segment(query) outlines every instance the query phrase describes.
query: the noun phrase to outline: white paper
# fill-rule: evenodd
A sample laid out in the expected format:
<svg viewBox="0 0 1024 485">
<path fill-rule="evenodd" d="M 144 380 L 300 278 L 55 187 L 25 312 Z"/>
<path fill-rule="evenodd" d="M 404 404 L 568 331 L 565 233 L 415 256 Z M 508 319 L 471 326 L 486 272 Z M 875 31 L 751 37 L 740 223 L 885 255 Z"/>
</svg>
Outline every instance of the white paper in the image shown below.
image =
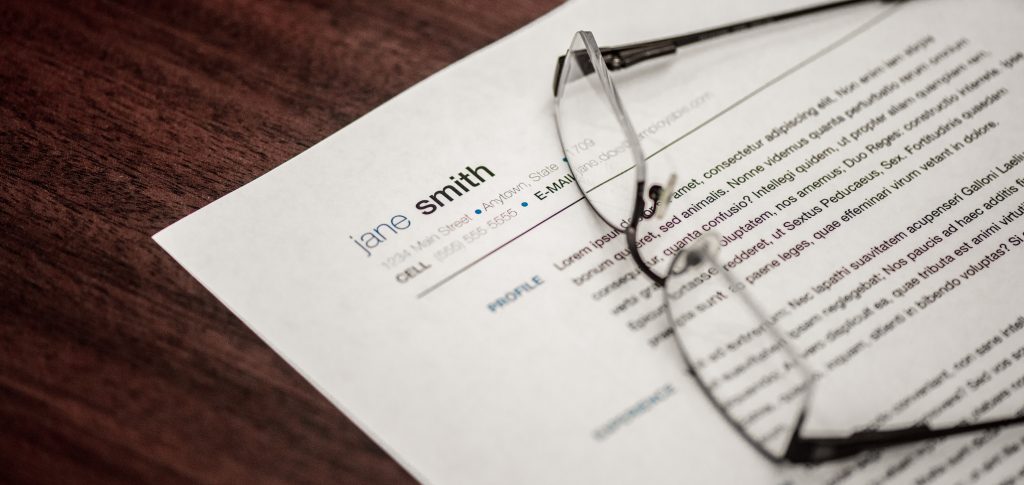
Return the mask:
<svg viewBox="0 0 1024 485">
<path fill-rule="evenodd" d="M 605 46 L 682 33 L 798 6 L 800 2 L 619 2 L 575 1 L 433 76 L 260 178 L 176 223 L 154 237 L 163 248 L 419 480 L 442 483 L 994 483 L 1020 476 L 1024 430 L 1017 428 L 892 449 L 814 468 L 775 465 L 763 459 L 719 416 L 686 373 L 672 341 L 656 342 L 668 319 L 654 319 L 637 331 L 629 327 L 662 303 L 642 275 L 596 299 L 594 293 L 636 269 L 628 259 L 573 283 L 626 247 L 622 236 L 582 255 L 581 250 L 609 232 L 569 183 L 552 116 L 552 71 L 576 30 L 590 29 Z M 1024 144 L 1020 137 L 1024 4 L 1010 0 L 917 0 L 904 5 L 866 4 L 700 44 L 614 75 L 620 94 L 649 155 L 668 145 L 650 160 L 652 180 L 671 170 L 703 183 L 669 207 L 675 215 L 734 179 L 893 82 L 898 87 L 727 193 L 686 221 L 694 230 L 746 196 L 750 205 L 715 229 L 727 234 L 836 166 L 849 170 L 722 249 L 727 259 L 873 169 L 877 179 L 791 230 L 774 246 L 736 267 L 742 279 L 828 224 L 956 141 L 963 149 L 865 212 L 817 242 L 798 263 L 786 262 L 753 284 L 769 308 L 783 307 L 843 266 L 851 273 L 779 324 L 789 330 L 912 251 L 1004 189 L 1002 200 L 901 268 L 794 341 L 801 350 L 882 298 L 894 302 L 827 344 L 810 362 L 821 369 L 924 296 L 1000 250 L 985 268 L 853 357 L 824 376 L 816 394 L 812 430 L 850 430 L 893 410 L 891 424 L 914 422 L 962 387 L 964 396 L 934 421 L 966 419 L 987 400 L 995 403 L 981 418 L 1020 412 L 1024 399 L 1024 312 L 1020 303 L 1024 217 L 998 222 L 1024 203 Z M 911 105 L 759 199 L 752 193 L 909 96 Z M 998 177 L 855 271 L 849 264 L 994 169 Z M 478 185 L 427 215 L 415 206 L 462 174 Z M 899 297 L 891 293 L 994 223 L 998 229 Z M 910 130 L 900 127 L 991 69 L 998 71 Z M 880 165 L 953 118 L 962 120 L 892 169 Z M 836 99 L 770 143 L 765 135 L 828 97 Z M 847 168 L 843 163 L 898 129 L 901 135 Z M 906 400 L 944 368 L 950 375 L 921 399 Z M 759 140 L 764 143 L 710 178 L 702 175 Z M 915 93 L 961 64 L 964 70 L 918 98 Z M 652 246 L 660 250 L 685 232 L 676 228 Z M 963 139 L 989 122 L 997 123 L 973 140 Z M 857 86 L 844 97 L 834 92 L 852 81 Z M 924 62 L 920 75 L 898 79 Z"/>
</svg>

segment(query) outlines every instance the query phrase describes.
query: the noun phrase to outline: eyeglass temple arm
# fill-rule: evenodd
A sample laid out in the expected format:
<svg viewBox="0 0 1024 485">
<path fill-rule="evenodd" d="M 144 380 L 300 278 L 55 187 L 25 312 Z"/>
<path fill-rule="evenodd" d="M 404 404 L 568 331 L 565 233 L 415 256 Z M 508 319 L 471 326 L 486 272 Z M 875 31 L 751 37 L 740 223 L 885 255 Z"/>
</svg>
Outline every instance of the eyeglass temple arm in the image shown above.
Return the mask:
<svg viewBox="0 0 1024 485">
<path fill-rule="evenodd" d="M 771 15 L 674 37 L 600 49 L 609 70 L 615 70 L 622 69 L 646 60 L 674 53 L 676 48 L 740 31 L 780 21 L 866 2 L 879 0 L 843 0 L 816 5 L 801 9 Z M 903 1 L 901 0 L 882 0 L 886 1 Z"/>
<path fill-rule="evenodd" d="M 674 37 L 600 49 L 608 70 L 619 70 L 650 59 L 672 54 L 680 47 L 732 33 L 771 23 L 820 12 L 875 0 L 842 0 L 749 20 Z M 558 58 L 555 80 L 555 92 L 557 96 L 558 81 L 565 59 L 565 54 Z M 592 73 L 593 69 L 589 62 L 580 62 L 579 65 L 585 70 L 580 74 L 585 75 Z M 585 58 L 587 55 L 586 51 L 580 51 L 573 54 Z M 897 2 L 906 0 L 880 0 L 884 2 Z"/>
<path fill-rule="evenodd" d="M 851 456 L 866 451 L 904 444 L 1014 425 L 1024 424 L 1024 415 L 1011 418 L 939 429 L 932 429 L 925 424 L 903 429 L 858 432 L 844 438 L 805 438 L 798 436 L 801 426 L 797 426 L 797 430 L 786 453 L 785 460 L 791 463 L 815 464 Z"/>
</svg>

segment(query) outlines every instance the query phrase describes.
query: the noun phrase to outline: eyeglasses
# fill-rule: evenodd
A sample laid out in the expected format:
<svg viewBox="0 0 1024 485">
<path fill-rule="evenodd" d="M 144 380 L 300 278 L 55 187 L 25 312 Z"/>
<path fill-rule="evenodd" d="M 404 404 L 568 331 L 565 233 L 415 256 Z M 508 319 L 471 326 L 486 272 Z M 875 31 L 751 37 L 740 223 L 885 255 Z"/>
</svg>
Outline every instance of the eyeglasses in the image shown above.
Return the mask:
<svg viewBox="0 0 1024 485">
<path fill-rule="evenodd" d="M 641 272 L 662 288 L 663 304 L 657 312 L 666 314 L 685 366 L 714 407 L 737 432 L 764 457 L 776 463 L 814 464 L 847 457 L 869 450 L 1023 423 L 1024 415 L 986 421 L 962 420 L 953 426 L 932 428 L 924 424 L 879 430 L 891 417 L 887 413 L 861 431 L 834 436 L 808 437 L 802 432 L 820 374 L 806 360 L 815 347 L 800 350 L 777 324 L 788 311 L 766 312 L 754 295 L 754 286 L 736 278 L 731 271 L 738 263 L 735 258 L 722 262 L 717 254 L 725 241 L 715 232 L 690 231 L 675 242 L 675 251 L 667 260 L 642 248 L 653 246 L 665 231 L 640 231 L 640 222 L 663 215 L 671 199 L 679 196 L 673 189 L 676 174 L 670 174 L 666 184 L 647 184 L 648 165 L 639 136 L 626 113 L 609 72 L 673 53 L 682 46 L 767 24 L 865 2 L 870 0 L 848 0 L 811 7 L 674 37 L 608 48 L 599 47 L 592 33 L 583 30 L 575 34 L 566 54 L 558 59 L 554 86 L 556 123 L 564 155 L 577 184 L 591 208 L 605 224 L 625 234 L 629 253 Z M 773 242 L 763 239 L 749 251 L 764 249 Z M 654 267 L 667 262 L 665 275 L 658 274 Z M 806 325 L 819 325 L 814 316 L 789 335 Z M 646 197 L 653 201 L 647 209 Z"/>
</svg>

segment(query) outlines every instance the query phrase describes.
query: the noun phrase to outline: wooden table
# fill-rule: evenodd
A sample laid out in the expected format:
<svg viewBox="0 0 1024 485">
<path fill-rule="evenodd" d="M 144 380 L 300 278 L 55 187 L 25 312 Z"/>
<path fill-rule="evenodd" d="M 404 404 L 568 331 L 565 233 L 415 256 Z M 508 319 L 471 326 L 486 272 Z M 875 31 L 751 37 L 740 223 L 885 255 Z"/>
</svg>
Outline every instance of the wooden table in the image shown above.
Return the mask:
<svg viewBox="0 0 1024 485">
<path fill-rule="evenodd" d="M 512 2 L 323 1 L 271 2 L 6 0 L 0 3 L 0 398 L 0 483 L 47 482 L 408 483 L 413 479 L 149 239 L 153 233 L 261 175 L 434 72 L 518 28 L 554 7 L 558 0 L 516 0 Z"/>
</svg>

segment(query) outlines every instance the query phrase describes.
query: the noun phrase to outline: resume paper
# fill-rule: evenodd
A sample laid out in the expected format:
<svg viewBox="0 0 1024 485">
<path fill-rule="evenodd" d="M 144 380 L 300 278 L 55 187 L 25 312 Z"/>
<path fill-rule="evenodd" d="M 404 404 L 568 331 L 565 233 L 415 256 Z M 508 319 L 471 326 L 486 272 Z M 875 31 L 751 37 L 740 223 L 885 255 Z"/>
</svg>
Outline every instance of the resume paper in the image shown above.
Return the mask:
<svg viewBox="0 0 1024 485">
<path fill-rule="evenodd" d="M 420 481 L 436 483 L 634 483 L 915 484 L 1024 483 L 1024 427 L 1012 427 L 890 448 L 816 466 L 778 465 L 766 461 L 722 418 L 685 369 L 672 332 L 731 295 L 698 300 L 673 323 L 666 314 L 660 290 L 634 265 L 622 234 L 601 221 L 583 198 L 565 161 L 553 118 L 552 73 L 576 30 L 591 30 L 601 45 L 616 45 L 683 33 L 808 5 L 806 1 L 712 2 L 578 0 L 421 82 L 283 165 L 156 234 L 155 241 Z M 844 435 L 861 429 L 977 422 L 1024 413 L 1024 3 L 1014 0 L 917 0 L 857 5 L 714 39 L 612 74 L 648 159 L 648 179 L 677 178 L 664 214 L 640 222 L 641 254 L 658 270 L 708 232 L 721 235 L 719 257 L 732 277 L 755 292 L 765 313 L 813 368 L 817 385 L 805 430 L 809 435 Z M 768 379 L 731 398 L 750 423 L 769 418 L 785 395 Z M 740 336 L 701 358 L 723 367 L 722 380 L 757 367 L 738 358 L 746 340 Z M 565 148 L 598 163 L 615 155 L 582 138 Z"/>
</svg>

